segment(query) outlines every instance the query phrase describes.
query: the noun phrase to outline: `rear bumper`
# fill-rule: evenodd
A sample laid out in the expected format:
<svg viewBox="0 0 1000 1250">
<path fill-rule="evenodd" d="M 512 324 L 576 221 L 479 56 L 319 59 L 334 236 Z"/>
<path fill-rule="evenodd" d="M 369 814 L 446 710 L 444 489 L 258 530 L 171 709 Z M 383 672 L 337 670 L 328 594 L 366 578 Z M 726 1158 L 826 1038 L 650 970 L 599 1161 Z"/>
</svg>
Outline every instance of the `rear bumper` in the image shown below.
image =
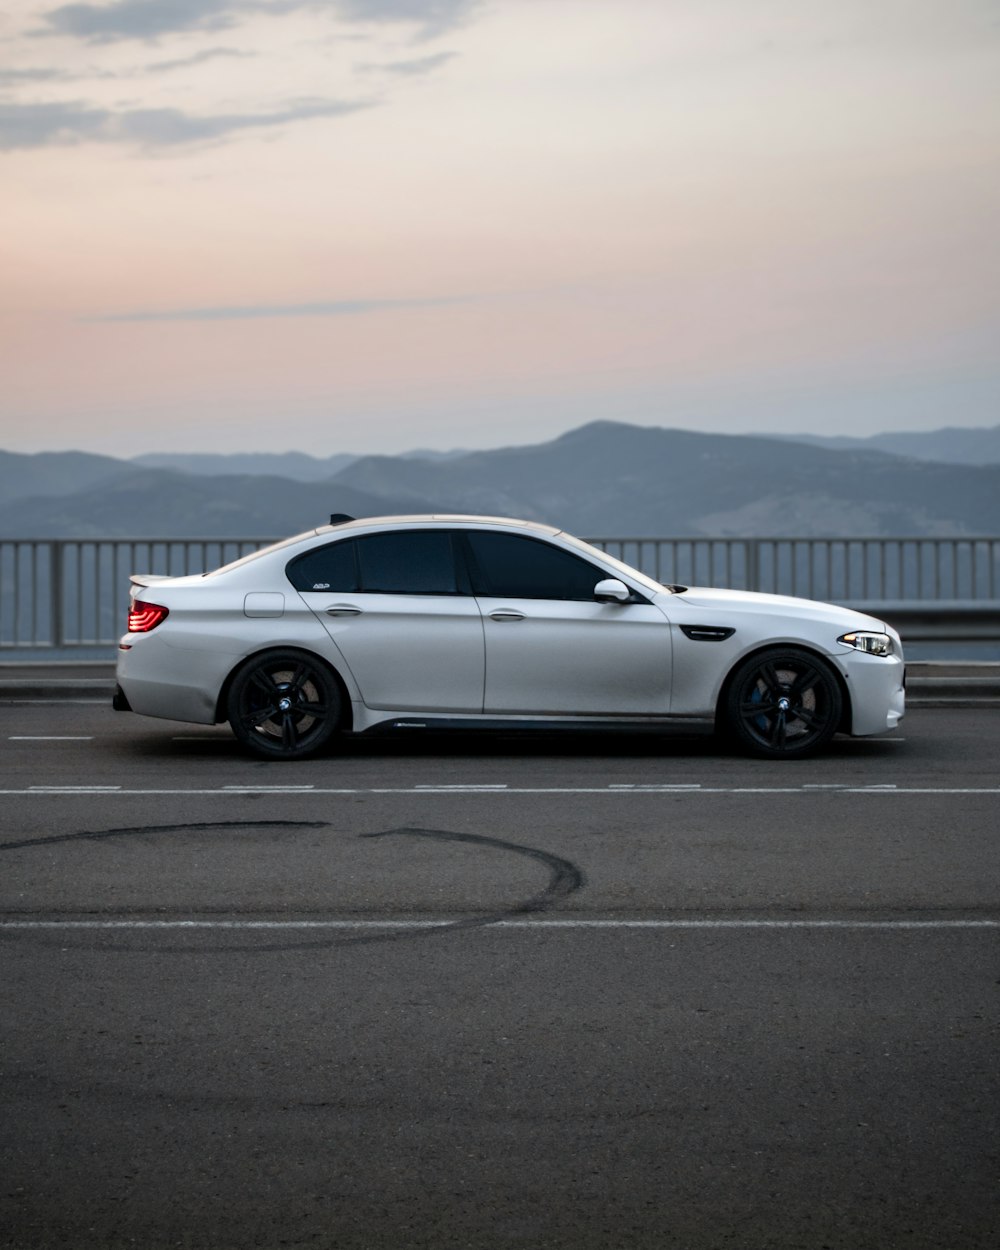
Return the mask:
<svg viewBox="0 0 1000 1250">
<path fill-rule="evenodd" d="M 128 636 L 119 650 L 117 669 L 118 694 L 113 702 L 115 708 L 157 718 L 193 723 L 215 723 L 218 693 L 231 663 L 230 656 L 211 651 L 183 650 L 170 646 L 153 634 Z"/>
</svg>

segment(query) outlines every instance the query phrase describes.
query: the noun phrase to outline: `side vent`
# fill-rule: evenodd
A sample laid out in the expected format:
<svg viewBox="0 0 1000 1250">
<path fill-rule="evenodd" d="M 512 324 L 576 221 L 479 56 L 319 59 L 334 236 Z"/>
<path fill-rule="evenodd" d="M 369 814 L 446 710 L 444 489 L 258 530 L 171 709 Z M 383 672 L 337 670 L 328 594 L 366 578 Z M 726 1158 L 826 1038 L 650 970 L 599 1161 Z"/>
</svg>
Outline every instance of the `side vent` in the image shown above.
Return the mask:
<svg viewBox="0 0 1000 1250">
<path fill-rule="evenodd" d="M 735 633 L 735 628 L 705 625 L 681 625 L 680 627 L 685 636 L 694 641 L 716 642 L 726 640 Z"/>
</svg>

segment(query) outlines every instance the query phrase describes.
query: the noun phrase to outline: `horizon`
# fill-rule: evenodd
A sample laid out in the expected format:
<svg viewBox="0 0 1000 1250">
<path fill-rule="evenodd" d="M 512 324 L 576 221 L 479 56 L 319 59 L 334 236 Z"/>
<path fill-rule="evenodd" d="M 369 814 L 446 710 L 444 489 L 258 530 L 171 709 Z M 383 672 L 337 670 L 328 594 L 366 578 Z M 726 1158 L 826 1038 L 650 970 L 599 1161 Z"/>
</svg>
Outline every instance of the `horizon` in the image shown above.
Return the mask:
<svg viewBox="0 0 1000 1250">
<path fill-rule="evenodd" d="M 192 447 L 217 455 L 248 444 L 273 455 L 293 442 L 322 456 L 363 444 L 369 454 L 545 441 L 598 418 L 717 434 L 846 434 L 991 427 L 1000 415 L 1000 251 L 994 246 L 1000 199 L 1000 14 L 994 0 L 774 1 L 696 6 L 683 0 L 436 0 L 191 0 L 172 6 L 141 0 L 25 0 L 0 10 L 0 163 L 4 167 L 5 279 L 0 305 L 0 442 L 24 454 L 68 446 L 123 459 Z"/>
<path fill-rule="evenodd" d="M 125 463 L 156 456 L 181 458 L 300 457 L 320 462 L 341 457 L 359 460 L 369 456 L 383 456 L 399 458 L 417 458 L 423 456 L 450 458 L 469 454 L 545 446 L 589 427 L 602 424 L 670 433 L 682 433 L 724 438 L 752 438 L 802 441 L 808 445 L 849 442 L 859 438 L 867 442 L 886 437 L 904 437 L 927 435 L 948 435 L 1000 431 L 1000 422 L 978 426 L 942 426 L 927 430 L 882 430 L 861 436 L 838 434 L 787 433 L 771 431 L 708 431 L 675 425 L 664 426 L 603 419 L 598 419 L 557 432 L 535 441 L 509 442 L 472 447 L 435 448 L 426 446 L 405 448 L 391 452 L 344 449 L 320 455 L 294 446 L 275 450 L 239 448 L 216 452 L 199 449 L 154 449 L 119 456 L 111 452 L 96 452 L 81 446 L 44 449 L 32 452 L 22 452 L 0 445 L 0 453 L 29 456 L 71 454 L 104 456 Z"/>
</svg>

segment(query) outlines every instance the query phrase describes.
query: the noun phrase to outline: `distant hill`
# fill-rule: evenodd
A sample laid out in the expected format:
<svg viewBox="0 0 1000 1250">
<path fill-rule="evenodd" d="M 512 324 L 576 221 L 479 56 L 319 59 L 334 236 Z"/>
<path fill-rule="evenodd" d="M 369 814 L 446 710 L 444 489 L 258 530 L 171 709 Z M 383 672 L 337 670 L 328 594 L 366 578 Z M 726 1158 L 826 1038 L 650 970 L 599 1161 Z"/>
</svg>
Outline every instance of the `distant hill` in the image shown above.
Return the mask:
<svg viewBox="0 0 1000 1250">
<path fill-rule="evenodd" d="M 359 457 L 349 454 L 337 454 L 324 459 L 314 457 L 304 453 L 291 451 L 284 453 L 149 453 L 132 458 L 131 464 L 147 467 L 172 469 L 187 473 L 208 476 L 278 476 L 300 481 L 319 481 L 329 479 Z"/>
<path fill-rule="evenodd" d="M 375 497 L 396 499 L 415 507 L 418 500 L 434 499 L 442 510 L 520 516 L 562 526 L 582 535 L 701 535 L 948 534 L 1000 531 L 1000 468 L 935 465 L 870 451 L 833 450 L 769 438 L 703 434 L 598 421 L 542 445 L 472 453 L 443 463 L 365 456 L 343 470 L 336 480 Z"/>
<path fill-rule="evenodd" d="M 300 481 L 325 481 L 342 471 L 361 456 L 342 452 L 322 459 L 298 451 L 280 453 L 148 453 L 134 457 L 129 463 L 136 466 L 172 469 L 187 473 L 209 476 L 278 476 Z M 400 454 L 403 459 L 449 460 L 468 453 L 462 451 L 440 451 L 420 449 Z"/>
<path fill-rule="evenodd" d="M 407 512 L 470 512 L 538 519 L 584 536 L 709 536 L 950 535 L 1000 533 L 1000 465 L 939 464 L 871 449 L 764 437 L 716 435 L 597 421 L 544 444 L 428 457 L 420 455 L 347 457 L 338 472 L 324 481 L 266 474 L 188 472 L 73 452 L 30 456 L 0 453 L 0 537 L 284 537 L 325 523 L 332 511 L 361 516 Z M 310 474 L 323 462 L 291 452 L 287 457 L 236 457 L 236 463 L 283 463 L 290 472 L 304 461 Z M 205 470 L 212 457 L 193 457 Z"/>
<path fill-rule="evenodd" d="M 924 432 L 904 432 L 876 434 L 865 438 L 805 435 L 775 436 L 787 441 L 801 442 L 837 450 L 865 449 L 874 450 L 945 464 L 960 464 L 975 465 L 1000 464 L 1000 425 L 987 428 L 953 427 Z"/>
<path fill-rule="evenodd" d="M 115 458 L 73 451 L 30 455 L 0 451 L 0 499 L 5 505 L 22 498 L 62 496 L 112 480 L 128 469 L 128 464 Z"/>
<path fill-rule="evenodd" d="M 0 505 L 0 537 L 231 537 L 282 538 L 327 523 L 332 511 L 362 516 L 401 510 L 399 501 L 375 498 L 342 483 L 297 483 L 279 477 L 230 475 L 215 477 L 149 468 L 133 468 L 122 462 L 122 472 L 98 486 L 56 497 L 22 499 Z"/>
</svg>

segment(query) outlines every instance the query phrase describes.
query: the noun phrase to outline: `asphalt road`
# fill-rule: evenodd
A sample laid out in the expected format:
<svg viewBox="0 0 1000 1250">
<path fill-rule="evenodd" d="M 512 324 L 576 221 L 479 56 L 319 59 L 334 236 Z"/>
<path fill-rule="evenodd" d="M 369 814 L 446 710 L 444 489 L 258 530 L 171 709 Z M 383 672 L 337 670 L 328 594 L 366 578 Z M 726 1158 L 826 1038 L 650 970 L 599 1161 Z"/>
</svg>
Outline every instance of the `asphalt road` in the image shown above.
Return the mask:
<svg viewBox="0 0 1000 1250">
<path fill-rule="evenodd" d="M 956 1250 L 1000 1244 L 1000 789 L 997 710 L 917 710 L 891 738 L 836 742 L 817 760 L 787 764 L 742 760 L 703 738 L 429 738 L 351 743 L 339 756 L 288 765 L 244 758 L 227 731 L 143 720 L 94 703 L 0 704 L 0 849 L 3 1033 L 0 1138 L 0 1245 L 11 1248 L 252 1250 L 257 1247 L 619 1250 L 723 1249 Z"/>
</svg>

